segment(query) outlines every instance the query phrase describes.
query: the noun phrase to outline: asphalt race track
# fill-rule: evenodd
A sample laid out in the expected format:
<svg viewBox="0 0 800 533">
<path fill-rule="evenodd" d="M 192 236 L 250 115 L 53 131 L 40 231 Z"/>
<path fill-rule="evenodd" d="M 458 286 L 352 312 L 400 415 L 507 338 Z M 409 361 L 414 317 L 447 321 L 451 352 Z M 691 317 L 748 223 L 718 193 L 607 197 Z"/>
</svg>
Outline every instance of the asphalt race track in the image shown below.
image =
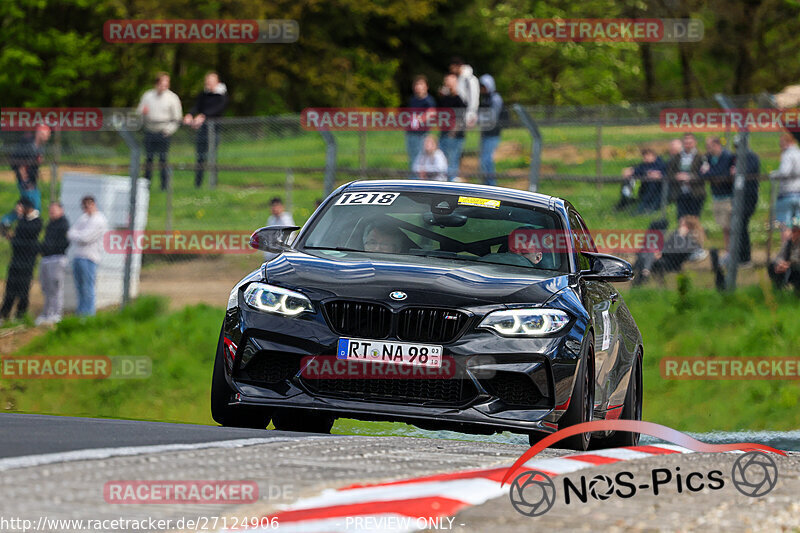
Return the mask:
<svg viewBox="0 0 800 533">
<path fill-rule="evenodd" d="M 457 501 L 455 516 L 429 523 L 431 530 L 470 532 L 551 530 L 556 531 L 793 531 L 800 527 L 800 454 L 791 451 L 787 457 L 772 456 L 778 470 L 773 490 L 760 497 L 745 496 L 732 486 L 733 466 L 740 454 L 677 453 L 665 447 L 644 446 L 637 450 L 603 450 L 581 455 L 561 450 L 546 450 L 527 466 L 566 476 L 575 486 L 590 483 L 586 504 L 573 496 L 569 505 L 564 501 L 563 476 L 553 476 L 556 489 L 553 507 L 542 516 L 528 517 L 514 510 L 506 486 L 501 489 L 498 482 L 507 467 L 526 450 L 526 446 L 483 442 L 390 437 L 332 436 L 161 423 L 10 414 L 2 414 L 0 424 L 0 531 L 23 531 L 20 520 L 27 520 L 30 531 L 113 531 L 220 530 L 243 518 L 277 516 L 278 531 L 417 531 L 422 524 L 400 520 L 386 505 L 387 499 L 399 504 L 400 513 L 423 507 L 445 511 Z M 256 482 L 259 498 L 251 503 L 107 503 L 106 484 L 132 480 L 207 480 Z M 605 474 L 613 481 L 622 471 L 643 485 L 654 477 L 653 469 L 675 476 L 656 495 L 648 488 L 626 497 L 608 492 L 609 485 L 590 481 Z M 87 527 L 89 520 L 120 520 L 168 519 L 172 522 L 147 529 Z M 725 486 L 691 491 L 677 482 L 678 472 L 684 480 L 693 471 L 708 483 L 708 472 L 720 470 Z M 79 526 L 53 521 L 68 519 L 85 520 Z M 407 483 L 388 483 L 424 476 L 435 476 Z M 198 525 L 189 529 L 184 521 L 199 519 Z"/>
</svg>

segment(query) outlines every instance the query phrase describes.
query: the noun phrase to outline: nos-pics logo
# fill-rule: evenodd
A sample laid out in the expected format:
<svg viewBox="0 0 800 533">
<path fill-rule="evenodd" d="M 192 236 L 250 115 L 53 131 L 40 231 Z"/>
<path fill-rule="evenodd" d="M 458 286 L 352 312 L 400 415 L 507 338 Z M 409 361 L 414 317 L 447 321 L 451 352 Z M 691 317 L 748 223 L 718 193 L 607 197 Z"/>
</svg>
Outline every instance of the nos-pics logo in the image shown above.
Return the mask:
<svg viewBox="0 0 800 533">
<path fill-rule="evenodd" d="M 582 433 L 622 431 L 649 435 L 678 445 L 689 451 L 711 453 L 739 451 L 743 453 L 735 461 L 730 474 L 730 481 L 741 494 L 750 497 L 761 497 L 771 492 L 777 483 L 778 475 L 777 465 L 773 458 L 765 452 L 786 456 L 785 452 L 762 444 L 752 443 L 707 444 L 677 430 L 650 422 L 635 420 L 598 420 L 578 424 L 565 428 L 545 437 L 524 453 L 507 471 L 501 484 L 511 483 L 509 495 L 512 505 L 519 512 L 528 516 L 541 516 L 552 508 L 559 492 L 551 476 L 546 472 L 535 469 L 536 463 L 532 461 L 538 453 L 565 438 Z M 708 472 L 681 472 L 679 466 L 673 469 L 657 468 L 651 470 L 650 476 L 636 480 L 632 472 L 620 472 L 612 476 L 600 474 L 590 478 L 582 475 L 577 483 L 563 477 L 561 493 L 566 505 L 577 500 L 585 503 L 591 498 L 601 501 L 612 497 L 629 498 L 641 490 L 650 490 L 655 495 L 659 495 L 659 489 L 672 484 L 678 493 L 721 489 L 726 483 L 722 470 L 712 470 Z"/>
<path fill-rule="evenodd" d="M 722 489 L 726 483 L 721 470 L 682 473 L 679 466 L 674 469 L 660 468 L 652 469 L 649 477 L 643 480 L 635 480 L 634 473 L 625 471 L 612 475 L 601 474 L 588 478 L 582 475 L 577 482 L 567 478 L 562 479 L 562 496 L 566 505 L 579 501 L 586 504 L 590 497 L 601 502 L 615 496 L 625 499 L 635 496 L 639 490 L 650 490 L 653 495 L 659 495 L 665 486 L 672 485 L 678 493 Z M 509 495 L 513 507 L 522 514 L 533 517 L 544 515 L 556 502 L 556 485 L 549 475 L 536 469 L 518 475 L 511 484 Z M 754 451 L 743 454 L 735 461 L 731 473 L 731 482 L 741 494 L 751 497 L 761 497 L 772 491 L 778 480 L 777 465 L 773 459 L 763 452 Z"/>
</svg>

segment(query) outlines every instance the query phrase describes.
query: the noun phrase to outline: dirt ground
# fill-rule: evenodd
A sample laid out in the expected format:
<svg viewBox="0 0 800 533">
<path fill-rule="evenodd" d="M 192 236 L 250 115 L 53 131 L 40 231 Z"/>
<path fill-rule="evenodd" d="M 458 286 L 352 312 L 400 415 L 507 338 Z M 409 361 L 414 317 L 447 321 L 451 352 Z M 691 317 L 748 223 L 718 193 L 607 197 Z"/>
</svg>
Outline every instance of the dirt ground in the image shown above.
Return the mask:
<svg viewBox="0 0 800 533">
<path fill-rule="evenodd" d="M 184 261 L 167 264 L 152 265 L 142 270 L 139 290 L 140 294 L 165 296 L 168 300 L 170 309 L 179 309 L 188 305 L 203 303 L 215 306 L 224 306 L 232 287 L 243 277 L 261 264 L 261 257 L 255 255 L 242 257 L 224 256 Z"/>
</svg>

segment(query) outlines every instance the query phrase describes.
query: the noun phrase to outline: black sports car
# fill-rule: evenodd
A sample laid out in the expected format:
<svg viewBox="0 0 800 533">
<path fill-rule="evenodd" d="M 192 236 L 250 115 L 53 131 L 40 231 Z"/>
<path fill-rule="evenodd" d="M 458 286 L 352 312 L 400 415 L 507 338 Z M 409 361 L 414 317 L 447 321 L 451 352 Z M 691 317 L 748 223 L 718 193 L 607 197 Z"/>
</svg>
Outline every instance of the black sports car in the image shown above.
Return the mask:
<svg viewBox="0 0 800 533">
<path fill-rule="evenodd" d="M 267 252 L 266 263 L 239 282 L 231 291 L 218 345 L 211 393 L 212 415 L 219 424 L 263 428 L 271 421 L 278 430 L 329 432 L 336 417 L 407 422 L 426 429 L 449 429 L 477 434 L 508 430 L 528 434 L 532 442 L 559 428 L 594 419 L 641 419 L 643 346 L 640 332 L 620 295 L 609 282 L 630 280 L 633 272 L 627 261 L 596 252 L 586 225 L 570 202 L 541 194 L 496 187 L 410 180 L 356 181 L 338 188 L 317 210 L 302 229 L 277 225 L 255 231 L 250 245 Z M 637 433 L 579 434 L 562 444 L 577 449 L 638 444 Z"/>
</svg>

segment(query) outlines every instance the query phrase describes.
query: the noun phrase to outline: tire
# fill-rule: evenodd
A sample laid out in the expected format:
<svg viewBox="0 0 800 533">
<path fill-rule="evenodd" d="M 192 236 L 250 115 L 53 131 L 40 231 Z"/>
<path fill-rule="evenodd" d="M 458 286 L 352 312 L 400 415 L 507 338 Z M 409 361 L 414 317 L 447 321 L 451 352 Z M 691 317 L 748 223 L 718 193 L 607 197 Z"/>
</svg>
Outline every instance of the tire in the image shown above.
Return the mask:
<svg viewBox="0 0 800 533">
<path fill-rule="evenodd" d="M 296 432 L 318 433 L 329 434 L 336 418 L 331 414 L 311 410 L 295 409 L 279 409 L 273 414 L 272 421 L 276 430 Z"/>
<path fill-rule="evenodd" d="M 569 427 L 580 423 L 592 421 L 594 406 L 594 385 L 595 381 L 594 370 L 594 339 L 593 334 L 589 334 L 583 347 L 581 357 L 569 406 L 559 421 L 559 429 Z M 586 451 L 589 447 L 591 440 L 591 433 L 585 432 L 562 440 L 556 445 L 562 448 L 580 451 Z"/>
<path fill-rule="evenodd" d="M 231 396 L 235 392 L 228 384 L 225 377 L 223 338 L 221 331 L 218 343 L 212 377 L 211 394 L 211 408 L 212 418 L 222 426 L 231 427 L 265 429 L 270 422 L 270 410 L 262 408 L 247 406 L 228 406 Z"/>
<path fill-rule="evenodd" d="M 620 419 L 629 420 L 642 420 L 642 357 L 640 351 L 636 356 L 634 363 L 631 369 L 631 377 L 628 386 Z M 614 432 L 610 436 L 597 439 L 592 444 L 594 449 L 634 446 L 639 445 L 640 434 L 631 432 Z"/>
</svg>

